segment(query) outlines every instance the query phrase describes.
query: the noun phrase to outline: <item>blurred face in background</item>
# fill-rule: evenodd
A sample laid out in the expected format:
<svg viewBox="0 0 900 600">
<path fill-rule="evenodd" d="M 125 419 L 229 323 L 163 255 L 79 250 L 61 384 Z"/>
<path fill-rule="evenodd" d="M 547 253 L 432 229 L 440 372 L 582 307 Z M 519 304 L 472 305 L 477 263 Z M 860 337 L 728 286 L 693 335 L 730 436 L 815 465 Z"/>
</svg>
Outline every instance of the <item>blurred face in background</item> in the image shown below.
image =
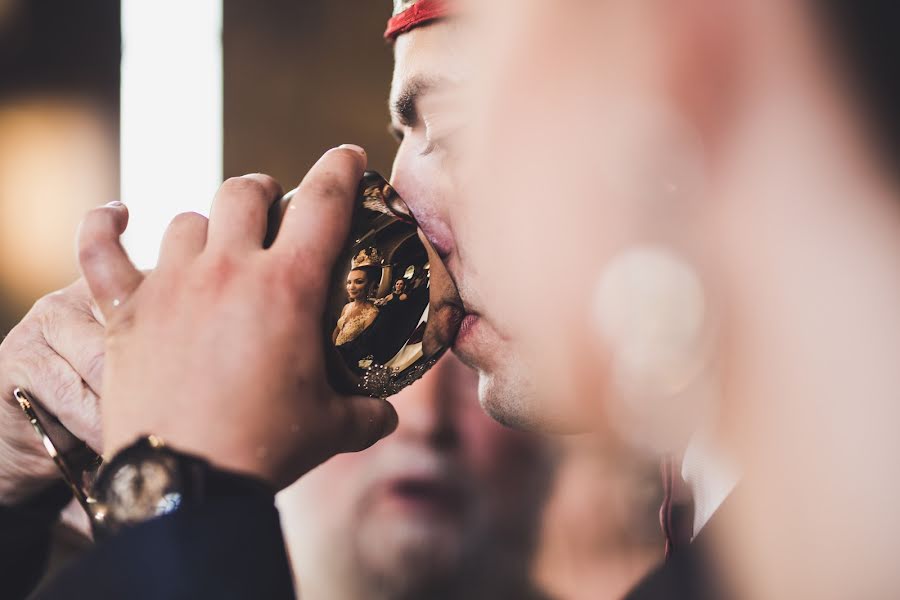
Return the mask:
<svg viewBox="0 0 900 600">
<path fill-rule="evenodd" d="M 591 434 L 564 437 L 560 444 L 561 453 L 553 488 L 544 512 L 540 550 L 535 562 L 535 578 L 551 598 L 571 600 L 594 600 L 622 598 L 633 585 L 663 558 L 664 543 L 659 525 L 659 509 L 662 493 L 658 461 L 610 452 L 603 437 Z"/>
<path fill-rule="evenodd" d="M 446 356 L 423 380 L 392 398 L 400 418 L 397 432 L 364 452 L 337 456 L 305 477 L 278 498 L 289 549 L 301 596 L 313 598 L 409 598 L 498 597 L 490 594 L 510 593 L 510 586 L 524 587 L 538 519 L 550 473 L 543 447 L 532 437 L 500 427 L 481 411 L 476 398 L 476 375 L 452 356 Z"/>
</svg>

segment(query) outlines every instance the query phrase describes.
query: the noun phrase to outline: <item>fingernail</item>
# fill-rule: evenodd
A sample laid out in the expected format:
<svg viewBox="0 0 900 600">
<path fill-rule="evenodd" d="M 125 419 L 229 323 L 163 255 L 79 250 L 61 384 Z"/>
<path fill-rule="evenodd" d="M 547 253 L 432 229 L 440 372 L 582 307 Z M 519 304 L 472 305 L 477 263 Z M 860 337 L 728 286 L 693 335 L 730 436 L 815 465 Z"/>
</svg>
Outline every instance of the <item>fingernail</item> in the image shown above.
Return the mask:
<svg viewBox="0 0 900 600">
<path fill-rule="evenodd" d="M 117 200 L 109 202 L 105 205 L 106 207 L 115 208 L 121 207 L 124 206 L 124 203 L 118 200 Z"/>
<path fill-rule="evenodd" d="M 366 156 L 365 150 L 361 147 L 357 145 L 351 144 L 343 144 L 338 147 L 342 149 L 347 149 L 356 152 L 362 156 Z"/>
</svg>

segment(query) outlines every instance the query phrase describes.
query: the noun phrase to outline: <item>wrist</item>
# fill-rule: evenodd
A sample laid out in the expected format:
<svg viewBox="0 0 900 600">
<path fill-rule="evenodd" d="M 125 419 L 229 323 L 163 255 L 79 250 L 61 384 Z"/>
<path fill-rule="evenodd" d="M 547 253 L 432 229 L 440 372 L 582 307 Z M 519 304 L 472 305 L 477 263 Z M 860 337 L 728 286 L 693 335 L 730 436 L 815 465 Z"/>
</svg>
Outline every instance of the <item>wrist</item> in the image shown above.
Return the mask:
<svg viewBox="0 0 900 600">
<path fill-rule="evenodd" d="M 253 497 L 273 502 L 275 489 L 258 478 L 215 467 L 202 457 L 165 443 L 160 438 L 152 436 L 142 436 L 113 456 L 101 470 L 94 487 L 99 518 L 95 518 L 95 531 L 102 537 L 151 519 L 172 513 L 196 509 L 222 498 Z"/>
<path fill-rule="evenodd" d="M 184 454 L 203 459 L 215 468 L 264 480 L 274 486 L 278 484 L 277 461 L 274 451 L 258 441 L 266 436 L 255 430 L 255 424 L 246 422 L 243 428 L 233 433 L 227 432 L 222 428 L 209 425 L 211 419 L 207 410 L 186 413 L 182 411 L 167 411 L 161 414 L 139 414 L 137 419 L 126 413 L 116 413 L 114 407 L 105 414 L 104 431 L 104 459 L 108 461 L 119 452 L 140 438 L 152 434 L 164 442 L 166 446 Z M 193 406 L 200 406 L 203 402 L 196 400 Z"/>
<path fill-rule="evenodd" d="M 104 459 L 107 463 L 114 457 L 137 441 L 148 436 L 147 432 L 153 432 L 153 436 L 164 442 L 166 447 L 181 454 L 206 462 L 212 468 L 265 481 L 271 483 L 272 478 L 266 465 L 267 453 L 258 448 L 252 452 L 239 442 L 213 432 L 204 431 L 202 427 L 194 428 L 185 428 L 181 425 L 174 427 L 161 424 L 156 426 L 124 427 L 112 431 L 109 437 L 108 451 L 104 453 Z"/>
</svg>

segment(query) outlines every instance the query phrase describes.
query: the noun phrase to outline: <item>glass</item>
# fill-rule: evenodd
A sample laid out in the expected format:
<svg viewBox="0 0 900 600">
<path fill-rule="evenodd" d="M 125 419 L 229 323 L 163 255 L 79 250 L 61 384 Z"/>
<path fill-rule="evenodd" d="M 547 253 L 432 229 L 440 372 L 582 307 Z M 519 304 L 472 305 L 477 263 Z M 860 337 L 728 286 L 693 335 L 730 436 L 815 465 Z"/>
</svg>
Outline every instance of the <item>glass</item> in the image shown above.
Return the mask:
<svg viewBox="0 0 900 600">
<path fill-rule="evenodd" d="M 349 238 L 333 272 L 324 319 L 324 326 L 329 380 L 336 391 L 387 398 L 419 379 L 453 343 L 464 313 L 455 285 L 434 249 L 421 232 L 406 205 L 384 178 L 375 172 L 366 172 L 361 182 Z"/>
</svg>

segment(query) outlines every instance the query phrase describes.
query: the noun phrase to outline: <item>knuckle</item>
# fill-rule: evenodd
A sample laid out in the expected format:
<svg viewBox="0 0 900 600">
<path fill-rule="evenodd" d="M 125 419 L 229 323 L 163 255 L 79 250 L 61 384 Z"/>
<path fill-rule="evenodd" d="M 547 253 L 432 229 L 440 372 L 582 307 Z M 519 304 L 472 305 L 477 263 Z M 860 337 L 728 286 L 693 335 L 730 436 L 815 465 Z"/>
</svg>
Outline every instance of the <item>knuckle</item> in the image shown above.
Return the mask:
<svg viewBox="0 0 900 600">
<path fill-rule="evenodd" d="M 72 306 L 88 310 L 93 300 L 87 281 L 83 276 L 68 286 L 51 294 L 59 301 Z"/>
<path fill-rule="evenodd" d="M 353 172 L 360 166 L 360 155 L 356 152 L 347 148 L 336 147 L 330 150 L 326 153 L 328 157 L 330 164 L 337 168 L 348 171 L 348 173 Z"/>
<path fill-rule="evenodd" d="M 249 177 L 233 177 L 228 179 L 222 184 L 221 189 L 229 197 L 235 197 L 248 195 L 263 196 L 268 196 L 268 191 L 264 183 L 257 179 Z"/>
<path fill-rule="evenodd" d="M 306 183 L 305 192 L 315 197 L 328 198 L 344 197 L 350 194 L 353 187 L 347 174 L 330 170 L 329 171 L 318 173 Z"/>
<path fill-rule="evenodd" d="M 56 292 L 43 297 L 36 302 L 33 308 L 20 324 L 22 333 L 26 334 L 29 344 L 36 343 L 38 337 L 41 344 L 49 344 L 48 340 L 54 339 L 58 334 L 61 328 L 65 326 L 67 316 L 71 314 L 71 305 L 64 292 Z"/>
<path fill-rule="evenodd" d="M 282 187 L 276 179 L 266 174 L 260 173 L 255 173 L 245 176 L 245 178 L 256 181 L 261 185 L 268 195 L 282 195 L 283 191 Z"/>
<path fill-rule="evenodd" d="M 184 212 L 175 216 L 170 223 L 170 228 L 190 228 L 207 225 L 208 220 L 206 217 L 196 212 Z"/>
<path fill-rule="evenodd" d="M 218 253 L 211 257 L 209 269 L 213 276 L 225 279 L 231 276 L 237 269 L 237 260 L 233 255 L 226 253 Z"/>
<path fill-rule="evenodd" d="M 64 307 L 61 302 L 48 299 L 46 307 L 38 314 L 35 323 L 40 329 L 41 334 L 44 340 L 51 340 L 57 338 L 61 329 L 65 324 L 65 318 L 63 317 Z"/>
<path fill-rule="evenodd" d="M 47 315 L 51 315 L 66 305 L 65 293 L 60 291 L 49 294 L 42 297 L 36 301 L 30 313 L 26 317 L 25 321 L 34 318 L 41 318 Z"/>
<path fill-rule="evenodd" d="M 217 294 L 235 278 L 241 267 L 238 255 L 228 252 L 216 252 L 210 254 L 206 260 L 199 277 L 194 278 L 191 287 L 196 290 Z"/>
</svg>

